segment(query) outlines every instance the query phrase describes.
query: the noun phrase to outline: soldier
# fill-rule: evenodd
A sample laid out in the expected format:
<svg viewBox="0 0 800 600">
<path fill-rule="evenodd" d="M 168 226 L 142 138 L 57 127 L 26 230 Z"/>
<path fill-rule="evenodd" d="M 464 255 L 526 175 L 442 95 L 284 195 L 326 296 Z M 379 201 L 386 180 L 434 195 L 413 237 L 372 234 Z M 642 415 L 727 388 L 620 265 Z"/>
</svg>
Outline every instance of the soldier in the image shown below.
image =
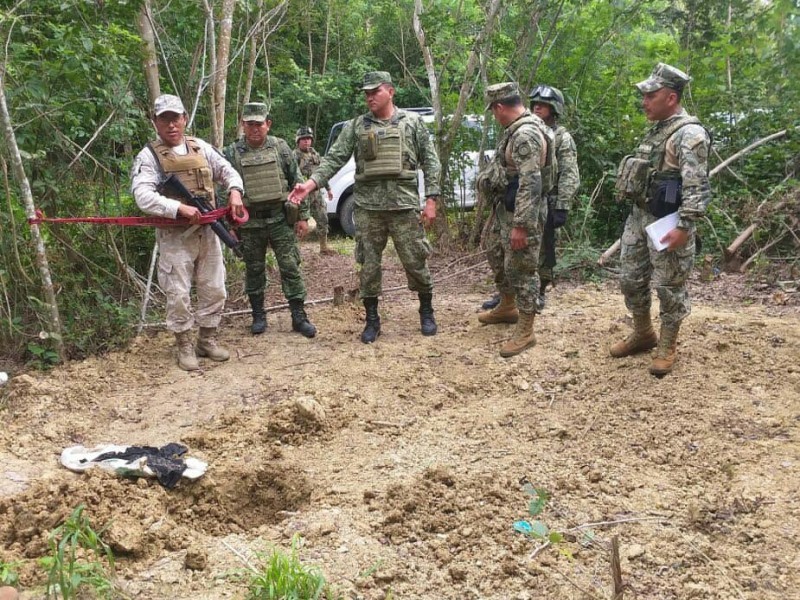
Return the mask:
<svg viewBox="0 0 800 600">
<path fill-rule="evenodd" d="M 225 148 L 224 153 L 244 179 L 245 185 L 244 205 L 248 207 L 250 219 L 240 228 L 246 271 L 245 289 L 252 308 L 251 334 L 262 334 L 267 326 L 264 299 L 267 282 L 266 271 L 266 253 L 269 245 L 273 248 L 280 272 L 282 289 L 290 305 L 292 329 L 309 338 L 316 336 L 316 329 L 309 320 L 304 309 L 306 288 L 300 272 L 301 259 L 297 240 L 307 233 L 309 212 L 307 204 L 284 206 L 288 190 L 302 179 L 292 151 L 283 139 L 268 135 L 272 123 L 266 103 L 252 102 L 244 105 L 242 119 L 243 137 Z"/>
<path fill-rule="evenodd" d="M 555 139 L 555 154 L 558 167 L 555 186 L 547 195 L 548 215 L 545 225 L 539 262 L 540 289 L 537 304 L 539 311 L 544 310 L 546 288 L 553 280 L 553 269 L 556 264 L 556 231 L 566 223 L 569 208 L 577 192 L 580 182 L 575 143 L 571 135 L 557 120 L 564 114 L 564 98 L 562 92 L 556 88 L 546 85 L 537 85 L 530 95 L 532 112 L 543 120 L 553 131 Z M 500 295 L 496 294 L 493 298 L 483 303 L 483 308 L 488 309 L 494 308 L 500 302 Z"/>
<path fill-rule="evenodd" d="M 516 323 L 517 327 L 511 339 L 502 346 L 499 354 L 503 357 L 515 356 L 536 343 L 533 326 L 539 292 L 538 266 L 540 249 L 547 212 L 547 204 L 544 198 L 554 185 L 556 170 L 553 133 L 540 118 L 530 113 L 524 106 L 518 85 L 514 81 L 488 86 L 485 95 L 487 107 L 504 129 L 491 162 L 479 175 L 477 183 L 493 204 L 492 224 L 487 242 L 487 258 L 493 271 L 497 287 L 501 294 L 500 302 L 493 310 L 479 314 L 479 321 L 484 324 Z"/>
<path fill-rule="evenodd" d="M 365 73 L 362 87 L 369 111 L 346 124 L 336 142 L 306 182 L 295 187 L 289 199 L 299 202 L 309 193 L 320 188 L 354 155 L 356 164 L 355 187 L 355 216 L 359 261 L 363 265 L 360 274 L 360 294 L 366 310 L 366 324 L 361 336 L 362 343 L 373 343 L 381 331 L 377 297 L 381 292 L 381 268 L 382 254 L 390 236 L 404 267 L 410 290 L 418 292 L 421 331 L 423 335 L 435 335 L 437 330 L 432 303 L 432 281 L 426 262 L 431 249 L 420 222 L 427 228 L 435 219 L 437 199 L 440 193 L 439 184 L 440 165 L 429 132 L 419 116 L 395 107 L 393 100 L 395 89 L 389 72 L 378 71 Z M 426 204 L 419 218 L 418 168 L 424 172 Z"/>
<path fill-rule="evenodd" d="M 302 127 L 297 130 L 295 139 L 296 145 L 294 152 L 295 157 L 302 175 L 307 178 L 320 163 L 321 157 L 312 146 L 314 138 L 313 128 L 307 127 Z M 317 193 L 311 194 L 311 208 L 312 214 L 317 224 L 317 233 L 320 245 L 320 255 L 332 255 L 337 252 L 328 246 L 327 241 L 329 231 L 328 226 L 328 216 L 326 202 L 321 191 L 317 191 Z M 333 195 L 330 187 L 326 186 L 327 198 L 331 200 Z"/>
<path fill-rule="evenodd" d="M 198 355 L 216 361 L 229 360 L 229 352 L 217 344 L 216 335 L 226 297 L 225 270 L 220 242 L 209 226 L 196 227 L 200 217 L 200 209 L 159 193 L 159 185 L 171 174 L 175 174 L 193 195 L 204 197 L 213 206 L 215 202 L 214 183 L 221 183 L 228 191 L 229 205 L 239 216 L 243 216 L 242 201 L 242 179 L 230 164 L 211 146 L 202 140 L 185 135 L 188 118 L 180 97 L 162 94 L 154 102 L 153 121 L 158 137 L 147 145 L 136 157 L 132 170 L 131 191 L 139 208 L 148 214 L 168 218 L 184 217 L 195 225 L 158 228 L 155 233 L 159 248 L 158 280 L 167 297 L 166 314 L 167 329 L 174 332 L 177 344 L 177 362 L 181 369 L 191 371 L 199 369 Z M 196 312 L 192 313 L 190 293 L 193 281 L 196 286 L 198 306 Z M 198 342 L 193 346 L 192 332 L 195 321 L 200 325 Z"/>
<path fill-rule="evenodd" d="M 626 221 L 621 241 L 621 287 L 627 308 L 633 313 L 634 331 L 625 339 L 610 347 L 612 357 L 623 357 L 658 347 L 649 369 L 650 373 L 659 377 L 671 372 L 676 356 L 677 339 L 681 322 L 691 312 L 686 283 L 694 261 L 696 221 L 703 216 L 711 195 L 707 171 L 707 160 L 710 142 L 708 134 L 697 118 L 689 116 L 681 104 L 683 90 L 691 78 L 679 69 L 660 62 L 647 79 L 635 85 L 643 97 L 643 108 L 647 119 L 654 123 L 645 135 L 634 154 L 625 157 L 618 168 L 616 187 L 618 200 L 631 203 L 631 211 Z M 668 246 L 664 252 L 656 251 L 644 228 L 661 217 L 677 212 L 677 226 L 659 240 Z M 661 325 L 660 337 L 656 336 L 651 323 L 651 279 L 659 297 Z"/>
</svg>

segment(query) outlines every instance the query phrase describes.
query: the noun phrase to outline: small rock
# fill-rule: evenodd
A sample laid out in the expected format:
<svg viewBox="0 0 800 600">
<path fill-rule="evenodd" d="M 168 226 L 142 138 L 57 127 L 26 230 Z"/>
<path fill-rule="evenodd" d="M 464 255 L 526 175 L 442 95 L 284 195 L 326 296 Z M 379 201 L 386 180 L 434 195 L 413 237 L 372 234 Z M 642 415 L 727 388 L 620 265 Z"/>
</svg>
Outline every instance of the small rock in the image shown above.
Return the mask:
<svg viewBox="0 0 800 600">
<path fill-rule="evenodd" d="M 324 424 L 326 420 L 326 416 L 324 408 L 311 396 L 300 396 L 295 401 L 295 407 L 298 417 L 306 421 L 320 425 Z"/>
<path fill-rule="evenodd" d="M 467 572 L 465 568 L 461 566 L 451 565 L 448 570 L 449 575 L 454 582 L 457 582 L 466 580 Z"/>
<path fill-rule="evenodd" d="M 644 556 L 647 550 L 642 546 L 638 544 L 633 544 L 627 548 L 626 553 L 627 559 L 632 560 Z"/>
<path fill-rule="evenodd" d="M 184 561 L 185 568 L 198 571 L 205 570 L 208 564 L 208 555 L 206 549 L 198 545 L 192 545 L 187 551 Z"/>
<path fill-rule="evenodd" d="M 593 470 L 588 473 L 587 477 L 589 481 L 589 482 L 594 483 L 601 481 L 602 477 L 602 473 L 598 470 Z"/>
<path fill-rule="evenodd" d="M 19 600 L 19 595 L 18 591 L 14 588 L 9 586 L 0 587 L 0 600 Z"/>
</svg>

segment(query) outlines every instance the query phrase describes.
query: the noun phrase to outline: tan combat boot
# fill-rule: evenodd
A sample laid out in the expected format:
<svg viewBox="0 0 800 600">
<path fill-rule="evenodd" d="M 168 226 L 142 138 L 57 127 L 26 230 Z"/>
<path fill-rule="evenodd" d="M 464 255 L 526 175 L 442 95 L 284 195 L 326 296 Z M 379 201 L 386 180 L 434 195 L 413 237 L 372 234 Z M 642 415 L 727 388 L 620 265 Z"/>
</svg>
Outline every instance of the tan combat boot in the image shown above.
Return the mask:
<svg viewBox="0 0 800 600">
<path fill-rule="evenodd" d="M 516 300 L 514 294 L 501 294 L 500 303 L 492 310 L 483 312 L 478 315 L 479 322 L 483 324 L 517 323 L 519 316 L 519 312 L 516 305 Z"/>
<path fill-rule="evenodd" d="M 679 331 L 679 325 L 668 327 L 662 324 L 660 333 L 660 337 L 657 350 L 650 367 L 649 372 L 657 377 L 661 377 L 671 372 L 676 358 L 677 339 Z"/>
<path fill-rule="evenodd" d="M 627 356 L 646 351 L 655 347 L 658 343 L 658 339 L 652 325 L 650 313 L 633 314 L 634 324 L 634 328 L 632 333 L 625 339 L 616 343 L 610 347 L 610 353 L 612 357 L 618 358 Z"/>
<path fill-rule="evenodd" d="M 536 339 L 533 330 L 533 326 L 535 313 L 520 311 L 519 318 L 513 337 L 504 344 L 500 351 L 500 355 L 505 358 L 515 356 L 536 343 Z"/>
<path fill-rule="evenodd" d="M 319 253 L 322 255 L 333 255 L 337 252 L 332 248 L 328 246 L 327 239 L 327 234 L 321 232 L 319 235 L 320 248 Z"/>
<path fill-rule="evenodd" d="M 201 327 L 196 346 L 196 350 L 197 356 L 210 358 L 211 360 L 219 362 L 226 361 L 230 358 L 229 352 L 225 349 L 219 346 L 216 339 L 217 328 L 211 327 Z"/>
<path fill-rule="evenodd" d="M 183 332 L 176 332 L 175 336 L 177 347 L 177 360 L 179 368 L 186 371 L 193 371 L 199 369 L 199 364 L 197 359 L 192 341 L 192 334 L 191 329 Z"/>
</svg>

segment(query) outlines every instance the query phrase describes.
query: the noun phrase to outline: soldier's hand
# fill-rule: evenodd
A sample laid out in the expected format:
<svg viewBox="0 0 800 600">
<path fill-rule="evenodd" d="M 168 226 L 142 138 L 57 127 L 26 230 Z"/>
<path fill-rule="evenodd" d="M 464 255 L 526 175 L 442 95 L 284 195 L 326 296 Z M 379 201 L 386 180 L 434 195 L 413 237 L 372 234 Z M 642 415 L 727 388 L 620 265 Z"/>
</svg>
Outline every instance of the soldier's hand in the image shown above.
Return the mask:
<svg viewBox="0 0 800 600">
<path fill-rule="evenodd" d="M 288 196 L 288 200 L 293 203 L 298 205 L 305 199 L 308 194 L 316 188 L 316 184 L 313 180 L 309 180 L 301 184 L 301 183 L 296 184 L 294 188 Z"/>
<path fill-rule="evenodd" d="M 423 227 L 427 229 L 435 222 L 436 216 L 436 201 L 434 197 L 430 197 L 426 199 L 426 204 L 420 216 Z"/>
<path fill-rule="evenodd" d="M 329 187 L 327 190 L 328 200 L 332 200 L 333 198 L 333 193 L 331 189 Z"/>
<path fill-rule="evenodd" d="M 187 219 L 193 224 L 199 224 L 200 220 L 201 214 L 198 208 L 185 204 L 181 204 L 178 208 L 178 215 Z"/>
<path fill-rule="evenodd" d="M 683 229 L 676 228 L 668 232 L 665 236 L 661 238 L 660 242 L 667 244 L 667 251 L 674 251 L 684 247 L 688 240 L 689 232 Z"/>
<path fill-rule="evenodd" d="M 518 226 L 512 228 L 511 233 L 511 246 L 512 250 L 518 251 L 525 249 L 528 245 L 527 229 Z"/>
<path fill-rule="evenodd" d="M 245 213 L 244 208 L 241 192 L 237 189 L 231 189 L 229 193 L 228 203 L 231 210 L 235 217 L 239 218 L 243 218 Z"/>
<path fill-rule="evenodd" d="M 308 231 L 308 220 L 301 220 L 296 223 L 294 228 L 295 234 L 299 240 L 302 240 L 306 235 Z"/>
</svg>

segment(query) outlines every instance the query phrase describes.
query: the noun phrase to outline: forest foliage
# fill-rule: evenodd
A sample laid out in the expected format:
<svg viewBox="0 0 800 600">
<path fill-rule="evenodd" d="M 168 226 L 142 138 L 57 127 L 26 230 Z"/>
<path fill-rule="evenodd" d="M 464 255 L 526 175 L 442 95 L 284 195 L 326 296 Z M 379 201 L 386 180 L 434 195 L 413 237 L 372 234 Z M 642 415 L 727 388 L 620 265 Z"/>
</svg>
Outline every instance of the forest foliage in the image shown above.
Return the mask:
<svg viewBox="0 0 800 600">
<path fill-rule="evenodd" d="M 612 202 L 613 178 L 618 160 L 631 150 L 647 125 L 632 84 L 646 77 L 657 61 L 669 62 L 690 73 L 693 81 L 683 103 L 690 113 L 698 115 L 713 134 L 712 166 L 760 138 L 785 129 L 786 135 L 740 158 L 713 180 L 714 199 L 701 230 L 709 251 L 722 261 L 722 248 L 753 220 L 761 204 L 759 231 L 740 252 L 752 256 L 770 243 L 770 256 L 789 265 L 797 257 L 797 172 L 800 161 L 800 9 L 796 0 L 369 0 L 238 0 L 234 3 L 229 60 L 219 68 L 226 73 L 224 140 L 236 137 L 239 111 L 246 98 L 270 103 L 274 134 L 292 141 L 297 127 L 310 124 L 318 134 L 315 144 L 322 151 L 331 125 L 366 110 L 358 85 L 365 70 L 389 70 L 397 83 L 396 103 L 401 106 L 441 106 L 445 115 L 453 113 L 463 95 L 466 113 L 481 114 L 483 90 L 488 83 L 514 79 L 528 89 L 541 81 L 561 88 L 567 99 L 567 113 L 562 120 L 576 138 L 583 184 L 561 243 L 577 256 L 594 256 L 617 238 L 627 209 Z M 50 216 L 130 215 L 138 212 L 128 189 L 132 157 L 153 136 L 138 19 L 148 4 L 155 33 L 160 92 L 180 94 L 192 115 L 192 133 L 211 139 L 214 30 L 220 27 L 222 0 L 114 0 L 26 0 L 0 8 L 0 83 L 36 206 Z M 42 229 L 64 324 L 66 345 L 72 357 L 101 352 L 124 342 L 134 333 L 153 244 L 152 229 L 55 224 Z M 25 212 L 5 144 L 0 152 L 3 181 L 0 190 L 0 358 L 49 363 L 48 321 Z M 437 77 L 438 98 L 431 98 L 430 78 L 414 27 L 415 6 Z M 475 213 L 448 212 L 454 239 L 466 243 Z M 490 6 L 498 6 L 497 21 L 488 36 L 483 36 Z M 470 142 L 456 141 L 451 160 Z M 477 56 L 479 67 L 470 74 L 470 56 Z M 783 210 L 769 211 L 781 199 Z M 435 131 L 441 145 L 445 131 Z"/>
</svg>

